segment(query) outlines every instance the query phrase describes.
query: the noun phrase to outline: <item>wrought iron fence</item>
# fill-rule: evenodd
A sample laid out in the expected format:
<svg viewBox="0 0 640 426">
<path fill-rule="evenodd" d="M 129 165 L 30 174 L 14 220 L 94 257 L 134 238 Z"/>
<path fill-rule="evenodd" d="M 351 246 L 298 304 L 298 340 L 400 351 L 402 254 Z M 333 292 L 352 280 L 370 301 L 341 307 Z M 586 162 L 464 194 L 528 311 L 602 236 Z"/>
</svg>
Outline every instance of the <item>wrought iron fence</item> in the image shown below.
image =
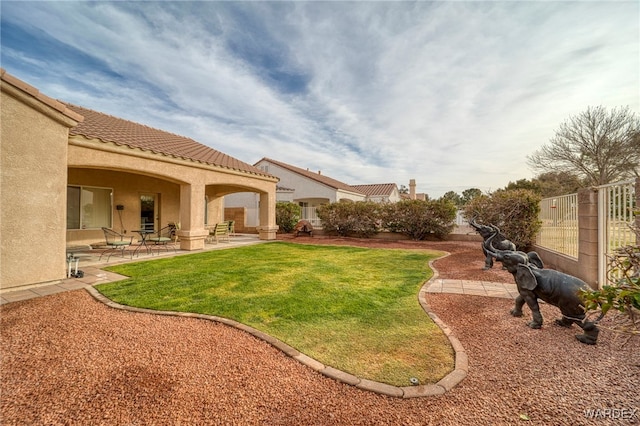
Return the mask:
<svg viewBox="0 0 640 426">
<path fill-rule="evenodd" d="M 578 198 L 576 193 L 566 195 L 548 198 L 542 200 L 540 206 L 540 219 L 542 223 L 541 229 L 536 238 L 536 244 L 577 259 L 579 250 L 578 231 Z"/>
</svg>

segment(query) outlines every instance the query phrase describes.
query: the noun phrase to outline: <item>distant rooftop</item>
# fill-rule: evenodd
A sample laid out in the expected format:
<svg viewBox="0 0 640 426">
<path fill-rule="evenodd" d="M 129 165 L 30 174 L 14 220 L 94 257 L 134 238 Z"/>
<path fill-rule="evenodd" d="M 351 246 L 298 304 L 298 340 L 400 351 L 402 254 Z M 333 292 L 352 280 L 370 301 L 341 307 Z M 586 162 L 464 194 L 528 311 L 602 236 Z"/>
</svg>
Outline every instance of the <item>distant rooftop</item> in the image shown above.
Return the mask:
<svg viewBox="0 0 640 426">
<path fill-rule="evenodd" d="M 265 157 L 256 163 L 257 164 L 263 161 L 269 162 L 299 174 L 335 189 L 339 189 L 365 195 L 361 191 L 352 186 L 329 177 L 321 174 L 321 172 L 314 172 L 307 170 Z"/>
<path fill-rule="evenodd" d="M 386 183 L 384 184 L 373 184 L 357 185 L 353 185 L 358 191 L 370 197 L 375 196 L 390 196 L 393 192 L 394 189 L 397 189 L 397 185 L 394 183 Z"/>
</svg>

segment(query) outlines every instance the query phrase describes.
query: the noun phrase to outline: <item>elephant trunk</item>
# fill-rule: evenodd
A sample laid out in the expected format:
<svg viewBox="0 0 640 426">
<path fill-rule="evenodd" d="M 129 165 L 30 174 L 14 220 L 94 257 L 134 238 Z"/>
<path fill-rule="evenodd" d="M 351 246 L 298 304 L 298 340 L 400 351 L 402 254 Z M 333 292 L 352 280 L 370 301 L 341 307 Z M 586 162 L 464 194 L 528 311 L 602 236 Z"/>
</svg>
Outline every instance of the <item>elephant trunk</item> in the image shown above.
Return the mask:
<svg viewBox="0 0 640 426">
<path fill-rule="evenodd" d="M 494 233 L 484 241 L 483 246 L 487 253 L 498 260 L 499 262 L 501 259 L 500 252 L 495 249 L 492 244 L 492 240 L 494 239 L 497 234 L 498 233 Z"/>
<path fill-rule="evenodd" d="M 476 221 L 474 216 L 468 222 L 477 232 L 481 227 Z"/>
</svg>

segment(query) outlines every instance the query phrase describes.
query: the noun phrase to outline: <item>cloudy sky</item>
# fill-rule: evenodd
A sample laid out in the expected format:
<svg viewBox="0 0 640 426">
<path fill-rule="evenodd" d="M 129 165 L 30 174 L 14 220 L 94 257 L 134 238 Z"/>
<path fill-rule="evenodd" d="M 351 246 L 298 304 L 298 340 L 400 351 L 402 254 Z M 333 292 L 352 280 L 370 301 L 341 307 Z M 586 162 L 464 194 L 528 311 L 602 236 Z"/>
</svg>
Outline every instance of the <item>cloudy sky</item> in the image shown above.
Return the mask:
<svg viewBox="0 0 640 426">
<path fill-rule="evenodd" d="M 450 190 L 460 193 L 469 188 L 496 190 L 519 178 L 531 178 L 535 174 L 526 166 L 526 157 L 548 141 L 562 122 L 592 106 L 630 106 L 633 111 L 640 112 L 640 4 L 636 1 L 560 1 L 308 2 L 17 2 L 1 1 L 1 64 L 9 73 L 29 83 L 48 96 L 195 139 L 252 165 L 264 156 L 323 173 L 348 184 L 393 183 L 408 186 L 409 179 L 417 179 L 417 190 L 435 198 Z"/>
</svg>

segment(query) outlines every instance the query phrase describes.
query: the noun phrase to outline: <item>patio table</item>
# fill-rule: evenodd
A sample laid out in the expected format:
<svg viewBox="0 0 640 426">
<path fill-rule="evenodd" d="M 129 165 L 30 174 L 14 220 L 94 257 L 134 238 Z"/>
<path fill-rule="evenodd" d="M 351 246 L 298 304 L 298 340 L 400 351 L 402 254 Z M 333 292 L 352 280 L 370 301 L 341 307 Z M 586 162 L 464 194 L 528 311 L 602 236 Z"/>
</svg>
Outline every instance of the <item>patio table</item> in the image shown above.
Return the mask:
<svg viewBox="0 0 640 426">
<path fill-rule="evenodd" d="M 132 231 L 139 234 L 141 238 L 139 241 L 139 243 L 135 249 L 133 253 L 134 255 L 138 255 L 139 250 L 144 246 L 147 253 L 152 255 L 151 246 L 150 248 L 147 244 L 147 239 L 148 235 L 152 234 L 155 232 L 153 230 L 141 229 Z"/>
</svg>

